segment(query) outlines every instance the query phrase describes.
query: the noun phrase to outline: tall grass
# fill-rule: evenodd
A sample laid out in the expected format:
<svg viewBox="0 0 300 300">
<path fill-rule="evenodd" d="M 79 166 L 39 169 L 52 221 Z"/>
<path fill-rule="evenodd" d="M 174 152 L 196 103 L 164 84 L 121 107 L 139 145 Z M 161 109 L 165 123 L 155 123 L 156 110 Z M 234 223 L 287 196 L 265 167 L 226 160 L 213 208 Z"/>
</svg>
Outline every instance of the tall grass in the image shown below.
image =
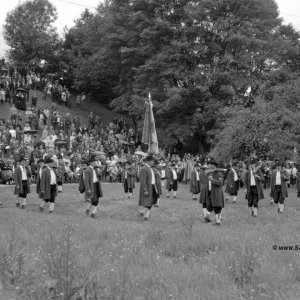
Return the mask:
<svg viewBox="0 0 300 300">
<path fill-rule="evenodd" d="M 188 210 L 183 210 L 187 202 L 163 203 L 159 209 L 153 210 L 150 221 L 145 223 L 138 219 L 137 212 L 128 200 L 126 204 L 122 197 L 112 193 L 111 198 L 102 201 L 98 218 L 93 220 L 84 216 L 81 206 L 72 201 L 68 207 L 62 207 L 51 216 L 34 212 L 35 204 L 29 204 L 28 213 L 13 208 L 0 215 L 1 230 L 0 241 L 0 295 L 6 293 L 8 299 L 36 300 L 45 299 L 77 300 L 106 299 L 140 300 L 145 299 L 206 299 L 210 300 L 226 299 L 230 300 L 257 299 L 299 299 L 300 266 L 299 251 L 273 251 L 272 245 L 295 245 L 298 215 L 292 213 L 292 209 L 282 218 L 269 209 L 254 221 L 251 216 L 247 217 L 247 208 L 239 205 L 226 208 L 226 214 L 221 228 L 216 228 L 203 222 L 200 216 L 201 209 L 193 202 Z M 241 210 L 242 214 L 231 217 L 231 209 Z M 72 192 L 68 191 L 72 200 Z M 64 208 L 70 213 L 65 214 Z"/>
</svg>

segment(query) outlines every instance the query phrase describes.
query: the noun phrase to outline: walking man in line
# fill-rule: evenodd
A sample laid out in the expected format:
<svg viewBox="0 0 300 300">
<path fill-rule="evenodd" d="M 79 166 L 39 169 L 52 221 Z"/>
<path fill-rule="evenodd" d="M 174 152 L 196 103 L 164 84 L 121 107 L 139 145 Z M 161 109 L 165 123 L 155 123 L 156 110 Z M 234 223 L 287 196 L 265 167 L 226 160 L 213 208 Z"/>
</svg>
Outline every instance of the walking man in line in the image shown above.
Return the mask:
<svg viewBox="0 0 300 300">
<path fill-rule="evenodd" d="M 44 206 L 49 203 L 49 213 L 53 213 L 55 204 L 55 200 L 57 195 L 57 180 L 56 175 L 53 169 L 53 168 L 56 164 L 56 162 L 51 158 L 46 158 L 45 161 L 45 166 L 42 171 L 40 185 L 40 196 L 43 200 L 43 201 L 40 206 L 40 211 L 43 212 L 44 210 Z"/>
<path fill-rule="evenodd" d="M 270 196 L 274 199 L 274 203 L 279 205 L 278 206 L 278 213 L 283 213 L 284 207 L 284 201 L 287 196 L 288 198 L 287 186 L 286 182 L 288 182 L 289 178 L 289 176 L 286 170 L 284 170 L 283 166 L 279 161 L 277 162 L 276 163 L 276 169 L 273 171 L 271 179 L 271 189 Z"/>
<path fill-rule="evenodd" d="M 157 190 L 155 180 L 155 174 L 152 168 L 154 162 L 154 158 L 152 155 L 148 155 L 145 159 L 145 163 L 143 167 L 141 168 L 139 176 L 140 182 L 140 183 L 139 206 L 143 207 L 143 208 L 140 213 L 144 218 L 145 221 L 148 221 L 150 214 L 151 209 L 154 204 L 154 199 L 156 199 Z"/>
<path fill-rule="evenodd" d="M 21 206 L 22 209 L 25 209 L 27 198 L 27 196 L 30 192 L 30 179 L 32 174 L 27 170 L 26 166 L 26 162 L 27 158 L 23 155 L 19 160 L 19 165 L 16 169 L 15 172 L 15 195 L 17 195 L 17 201 L 16 206 L 19 207 Z M 23 198 L 22 205 L 20 203 L 20 198 Z"/>
<path fill-rule="evenodd" d="M 253 217 L 257 217 L 258 211 L 258 204 L 259 200 L 264 199 L 264 196 L 262 187 L 262 183 L 264 179 L 263 175 L 259 168 L 259 163 L 254 160 L 250 161 L 249 169 L 246 174 L 245 177 L 245 192 L 247 197 L 248 203 L 248 207 L 251 208 L 252 214 Z"/>
<path fill-rule="evenodd" d="M 88 216 L 91 210 L 91 217 L 95 219 L 98 206 L 99 202 L 99 198 L 103 197 L 103 194 L 101 186 L 99 170 L 98 165 L 98 160 L 96 156 L 92 156 L 89 161 L 90 165 L 86 169 L 83 174 L 85 188 L 86 198 L 89 203 L 86 209 L 86 213 Z"/>
</svg>

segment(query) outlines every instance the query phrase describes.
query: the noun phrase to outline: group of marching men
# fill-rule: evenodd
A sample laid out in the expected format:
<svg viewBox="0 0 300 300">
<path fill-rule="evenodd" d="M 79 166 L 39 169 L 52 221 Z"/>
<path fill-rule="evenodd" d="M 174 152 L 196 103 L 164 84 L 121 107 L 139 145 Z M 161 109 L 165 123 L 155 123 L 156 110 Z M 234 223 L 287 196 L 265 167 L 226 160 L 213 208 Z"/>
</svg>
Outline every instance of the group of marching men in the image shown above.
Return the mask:
<svg viewBox="0 0 300 300">
<path fill-rule="evenodd" d="M 169 198 L 171 191 L 175 199 L 177 195 L 178 185 L 176 163 L 166 164 L 163 160 L 159 160 L 149 154 L 144 160 L 139 175 L 140 186 L 139 197 L 140 215 L 147 221 L 153 206 L 159 206 L 162 189 L 165 185 L 167 192 L 166 197 Z M 218 163 L 212 158 L 205 164 L 195 163 L 191 176 L 190 189 L 194 200 L 198 199 L 202 205 L 205 222 L 211 222 L 211 212 L 215 214 L 215 225 L 220 227 L 225 199 L 223 191 L 223 175 L 224 169 L 218 169 Z M 92 156 L 87 160 L 82 160 L 79 180 L 79 192 L 84 195 L 84 200 L 89 203 L 85 211 L 87 215 L 95 218 L 98 208 L 99 200 L 103 195 L 101 184 L 101 166 L 96 156 Z M 40 211 L 44 210 L 45 206 L 49 203 L 49 214 L 54 211 L 55 200 L 58 192 L 62 192 L 62 181 L 57 172 L 57 162 L 50 157 L 38 161 L 39 167 L 37 178 L 36 192 L 42 200 Z M 257 217 L 259 200 L 264 199 L 263 186 L 264 177 L 260 169 L 260 162 L 251 159 L 245 175 L 244 185 L 246 198 L 253 217 Z M 274 199 L 274 203 L 278 204 L 278 213 L 283 213 L 285 199 L 288 195 L 286 182 L 290 179 L 288 174 L 279 161 L 275 161 L 276 171 L 272 172 L 270 196 Z M 17 197 L 17 207 L 25 208 L 28 193 L 30 193 L 30 170 L 27 166 L 27 157 L 21 157 L 15 172 L 15 193 Z M 133 197 L 136 173 L 131 162 L 126 161 L 121 176 L 125 194 L 129 199 Z M 234 203 L 236 202 L 239 188 L 239 178 L 235 164 L 232 164 L 227 176 L 227 185 L 225 191 Z M 297 182 L 297 187 L 300 192 L 300 174 L 298 171 Z"/>
</svg>

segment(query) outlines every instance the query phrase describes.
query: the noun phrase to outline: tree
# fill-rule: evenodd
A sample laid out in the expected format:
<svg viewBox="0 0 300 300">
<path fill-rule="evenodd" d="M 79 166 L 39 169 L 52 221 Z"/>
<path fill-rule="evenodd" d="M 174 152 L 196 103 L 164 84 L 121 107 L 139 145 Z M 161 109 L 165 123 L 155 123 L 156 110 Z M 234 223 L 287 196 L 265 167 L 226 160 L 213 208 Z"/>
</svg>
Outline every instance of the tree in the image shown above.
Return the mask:
<svg viewBox="0 0 300 300">
<path fill-rule="evenodd" d="M 11 59 L 21 66 L 32 62 L 36 62 L 42 60 L 51 60 L 58 49 L 59 42 L 58 35 L 55 28 L 52 25 L 57 18 L 56 8 L 47 0 L 32 0 L 19 4 L 17 7 L 7 14 L 6 21 L 4 28 L 4 37 L 7 43 L 10 47 L 9 54 Z"/>
<path fill-rule="evenodd" d="M 290 26 L 283 26 L 274 0 L 221 0 L 217 1 L 205 0 L 150 0 L 112 0 L 103 5 L 94 16 L 85 21 L 83 26 L 76 26 L 74 33 L 79 34 L 84 42 L 73 49 L 75 83 L 79 86 L 100 91 L 104 84 L 110 92 L 111 106 L 117 111 L 129 114 L 137 123 L 141 121 L 144 109 L 144 100 L 151 91 L 157 128 L 161 133 L 160 146 L 180 142 L 185 144 L 192 140 L 197 143 L 199 152 L 207 151 L 213 146 L 217 144 L 219 139 L 216 135 L 223 130 L 229 116 L 223 112 L 227 107 L 251 112 L 257 101 L 266 101 L 267 94 L 271 97 L 273 92 L 269 85 L 278 86 L 281 76 L 290 77 L 292 73 L 299 73 L 299 34 Z M 250 86 L 251 90 L 249 95 L 245 96 Z"/>
</svg>

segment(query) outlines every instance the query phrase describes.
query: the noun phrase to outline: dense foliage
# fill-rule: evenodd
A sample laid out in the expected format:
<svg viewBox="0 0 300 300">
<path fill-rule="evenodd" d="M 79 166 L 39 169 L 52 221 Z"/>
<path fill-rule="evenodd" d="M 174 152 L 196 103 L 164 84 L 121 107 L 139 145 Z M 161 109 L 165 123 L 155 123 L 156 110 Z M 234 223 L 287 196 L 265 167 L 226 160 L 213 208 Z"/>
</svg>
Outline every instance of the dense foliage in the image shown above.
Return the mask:
<svg viewBox="0 0 300 300">
<path fill-rule="evenodd" d="M 255 152 L 259 155 L 284 156 L 292 155 L 299 131 L 298 124 L 300 99 L 298 86 L 300 67 L 299 33 L 290 25 L 282 25 L 275 0 L 197 0 L 111 0 L 99 5 L 96 13 L 84 12 L 74 27 L 66 33 L 62 59 L 74 78 L 74 85 L 77 90 L 88 92 L 102 103 L 108 103 L 117 111 L 130 115 L 138 126 L 142 121 L 145 97 L 151 92 L 153 100 L 160 146 L 170 146 L 178 142 L 184 145 L 185 150 L 204 152 L 211 150 L 222 160 L 234 156 L 240 157 Z"/>
<path fill-rule="evenodd" d="M 52 24 L 57 18 L 57 12 L 55 7 L 47 0 L 33 0 L 21 3 L 14 9 L 7 14 L 6 21 L 4 28 L 4 37 L 7 43 L 10 47 L 9 56 L 18 66 L 25 66 L 37 64 L 42 60 L 52 61 L 60 46 L 58 35 Z"/>
</svg>

